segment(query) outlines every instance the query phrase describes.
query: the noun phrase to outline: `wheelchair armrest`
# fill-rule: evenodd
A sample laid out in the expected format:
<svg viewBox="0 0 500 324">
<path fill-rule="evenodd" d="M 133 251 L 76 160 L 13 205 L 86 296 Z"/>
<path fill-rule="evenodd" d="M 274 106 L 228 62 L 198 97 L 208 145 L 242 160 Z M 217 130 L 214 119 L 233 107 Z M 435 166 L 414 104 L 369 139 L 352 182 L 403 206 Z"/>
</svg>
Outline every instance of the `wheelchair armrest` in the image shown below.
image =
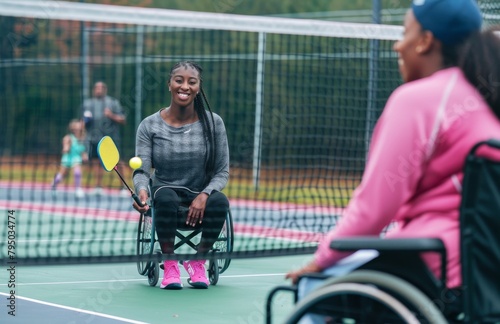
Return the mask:
<svg viewBox="0 0 500 324">
<path fill-rule="evenodd" d="M 298 279 L 298 283 L 301 279 L 305 278 L 316 279 L 326 279 L 331 277 L 331 275 L 327 275 L 321 272 L 313 272 L 311 273 L 305 273 L 299 276 Z"/>
<path fill-rule="evenodd" d="M 355 251 L 363 249 L 369 249 L 376 250 L 380 252 L 438 252 L 441 256 L 441 280 L 445 285 L 446 281 L 446 268 L 447 256 L 445 246 L 441 239 L 435 238 L 381 238 L 377 236 L 358 236 L 354 237 L 336 238 L 330 244 L 330 248 L 339 251 Z"/>
<path fill-rule="evenodd" d="M 360 236 L 356 237 L 339 238 L 334 240 L 330 243 L 330 248 L 340 251 L 353 251 L 363 249 L 372 249 L 380 251 L 392 252 L 405 251 L 422 252 L 427 251 L 444 252 L 445 248 L 443 243 L 440 239 L 434 238 L 383 238 L 372 236 Z"/>
</svg>

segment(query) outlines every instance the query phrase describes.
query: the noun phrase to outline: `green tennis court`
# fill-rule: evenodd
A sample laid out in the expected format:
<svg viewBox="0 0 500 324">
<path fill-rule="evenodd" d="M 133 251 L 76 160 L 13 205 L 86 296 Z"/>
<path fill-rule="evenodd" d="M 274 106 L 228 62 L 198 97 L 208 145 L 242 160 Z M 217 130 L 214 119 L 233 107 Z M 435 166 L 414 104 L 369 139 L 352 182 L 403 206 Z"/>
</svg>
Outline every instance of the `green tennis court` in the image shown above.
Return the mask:
<svg viewBox="0 0 500 324">
<path fill-rule="evenodd" d="M 267 294 L 274 286 L 287 283 L 284 279 L 284 273 L 295 267 L 299 267 L 308 258 L 303 256 L 233 260 L 228 270 L 221 275 L 216 286 L 212 286 L 207 290 L 190 289 L 186 283 L 187 273 L 181 272 L 184 288 L 176 292 L 148 286 L 146 277 L 139 276 L 135 264 L 131 263 L 88 265 L 15 267 L 15 316 L 8 315 L 9 293 L 8 282 L 9 276 L 7 271 L 3 271 L 0 277 L 1 307 L 2 311 L 0 318 L 2 323 L 178 323 L 264 323 L 265 302 Z M 274 317 L 277 322 L 284 317 L 293 305 L 291 294 L 284 293 L 277 296 L 273 305 Z"/>
</svg>

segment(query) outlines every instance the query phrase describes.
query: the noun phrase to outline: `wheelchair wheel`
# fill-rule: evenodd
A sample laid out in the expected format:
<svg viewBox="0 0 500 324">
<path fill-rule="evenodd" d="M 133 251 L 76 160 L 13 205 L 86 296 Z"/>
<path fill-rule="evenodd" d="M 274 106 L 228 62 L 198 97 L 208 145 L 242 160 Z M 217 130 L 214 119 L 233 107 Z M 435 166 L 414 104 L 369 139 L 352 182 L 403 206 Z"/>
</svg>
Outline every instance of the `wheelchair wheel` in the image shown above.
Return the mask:
<svg viewBox="0 0 500 324">
<path fill-rule="evenodd" d="M 159 280 L 159 264 L 158 262 L 154 262 L 154 263 L 149 269 L 147 274 L 148 278 L 148 281 L 149 285 L 153 287 L 156 286 Z"/>
<path fill-rule="evenodd" d="M 216 285 L 218 281 L 220 272 L 219 267 L 218 260 L 213 260 L 212 258 L 209 262 L 209 266 L 208 270 L 209 280 L 211 285 Z"/>
<path fill-rule="evenodd" d="M 152 257 L 155 241 L 154 237 L 155 233 L 153 221 L 151 216 L 147 214 L 141 214 L 140 217 L 138 226 L 136 252 L 138 257 L 141 257 L 137 262 L 137 268 L 140 275 L 147 275 L 150 268 L 154 267 Z"/>
<path fill-rule="evenodd" d="M 448 323 L 443 315 L 426 295 L 409 283 L 393 275 L 369 270 L 358 270 L 344 276 L 329 279 L 319 288 L 308 295 L 297 304 L 293 312 L 288 318 L 286 323 L 297 323 L 306 315 L 317 317 L 332 323 L 430 323 L 435 324 Z"/>
<path fill-rule="evenodd" d="M 226 216 L 226 220 L 220 233 L 218 238 L 213 247 L 214 251 L 225 253 L 230 253 L 233 251 L 234 237 L 234 233 L 232 215 L 230 209 Z M 218 270 L 219 273 L 223 273 L 229 266 L 231 259 L 228 257 L 222 258 L 216 260 L 219 269 Z"/>
</svg>

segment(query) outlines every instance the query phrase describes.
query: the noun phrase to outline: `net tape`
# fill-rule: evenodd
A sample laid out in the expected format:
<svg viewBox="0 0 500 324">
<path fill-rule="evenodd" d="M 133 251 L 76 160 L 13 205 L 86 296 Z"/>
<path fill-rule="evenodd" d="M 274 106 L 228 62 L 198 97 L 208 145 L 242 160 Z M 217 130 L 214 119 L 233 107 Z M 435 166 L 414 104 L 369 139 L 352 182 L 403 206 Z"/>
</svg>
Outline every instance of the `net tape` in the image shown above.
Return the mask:
<svg viewBox="0 0 500 324">
<path fill-rule="evenodd" d="M 130 24 L 159 27 L 192 28 L 216 30 L 242 31 L 315 36 L 356 38 L 365 39 L 396 40 L 402 37 L 402 27 L 398 26 L 331 22 L 314 20 L 251 16 L 215 13 L 194 12 L 175 10 L 129 7 L 95 4 L 87 4 L 59 1 L 14 1 L 8 0 L 0 2 L 1 15 L 47 19 L 53 19 Z"/>
</svg>

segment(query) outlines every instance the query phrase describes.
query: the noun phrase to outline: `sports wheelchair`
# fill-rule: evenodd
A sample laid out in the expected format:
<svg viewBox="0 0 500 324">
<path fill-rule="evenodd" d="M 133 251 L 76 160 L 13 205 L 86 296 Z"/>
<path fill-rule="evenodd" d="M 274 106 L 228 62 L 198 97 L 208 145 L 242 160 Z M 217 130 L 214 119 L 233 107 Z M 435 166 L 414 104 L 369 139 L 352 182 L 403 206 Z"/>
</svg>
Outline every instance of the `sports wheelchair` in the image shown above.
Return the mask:
<svg viewBox="0 0 500 324">
<path fill-rule="evenodd" d="M 340 251 L 354 251 L 364 249 L 373 249 L 379 251 L 379 256 L 361 267 L 344 276 L 328 277 L 322 274 L 310 274 L 303 277 L 313 277 L 325 279 L 322 285 L 299 301 L 297 286 L 278 286 L 268 294 L 266 306 L 266 323 L 271 323 L 272 301 L 278 291 L 289 291 L 294 294 L 296 303 L 292 312 L 286 319 L 286 323 L 299 323 L 307 314 L 308 320 L 317 319 L 323 323 L 500 323 L 500 282 L 498 273 L 500 265 L 500 163 L 498 159 L 488 158 L 477 152 L 480 147 L 500 153 L 500 140 L 487 140 L 475 145 L 466 158 L 460 210 L 460 239 L 462 274 L 462 286 L 458 289 L 447 289 L 446 284 L 446 249 L 440 239 L 417 238 L 405 239 L 383 239 L 376 237 L 357 237 L 338 239 L 331 242 L 331 248 Z M 420 258 L 421 252 L 432 252 L 439 253 L 441 257 L 441 278 L 435 277 Z"/>
<path fill-rule="evenodd" d="M 150 286 L 156 286 L 159 280 L 159 269 L 164 267 L 161 263 L 162 259 L 162 254 L 160 250 L 155 228 L 153 203 L 149 203 L 149 209 L 145 214 L 141 214 L 138 225 L 136 248 L 136 252 L 138 257 L 137 266 L 139 274 L 148 277 L 148 282 Z M 220 274 L 224 272 L 229 266 L 231 261 L 229 257 L 233 249 L 234 241 L 234 231 L 231 210 L 229 209 L 222 229 L 217 239 L 209 253 L 214 253 L 214 256 L 209 258 L 208 277 L 211 285 L 216 285 Z M 202 230 L 189 227 L 178 224 L 176 232 L 176 240 L 174 244 L 174 250 L 181 249 L 186 245 L 192 252 L 196 252 L 197 247 Z M 189 207 L 180 205 L 178 209 L 178 217 L 185 220 Z M 219 253 L 222 258 L 216 258 L 215 253 Z M 198 242 L 195 241 L 198 237 Z"/>
</svg>

